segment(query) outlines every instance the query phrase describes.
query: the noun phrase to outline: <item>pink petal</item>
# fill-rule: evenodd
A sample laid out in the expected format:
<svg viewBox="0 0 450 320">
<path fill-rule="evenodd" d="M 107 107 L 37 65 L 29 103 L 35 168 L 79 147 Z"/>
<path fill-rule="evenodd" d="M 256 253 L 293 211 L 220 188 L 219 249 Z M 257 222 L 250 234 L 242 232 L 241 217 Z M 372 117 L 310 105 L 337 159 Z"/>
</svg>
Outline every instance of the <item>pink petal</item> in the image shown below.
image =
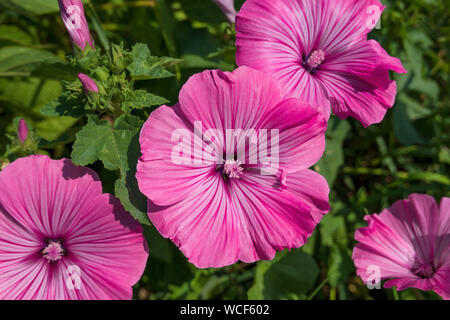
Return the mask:
<svg viewBox="0 0 450 320">
<path fill-rule="evenodd" d="M 207 70 L 201 73 L 193 75 L 181 89 L 179 99 L 180 106 L 187 120 L 192 124 L 196 121 L 201 121 L 206 129 L 213 128 L 225 132 L 225 129 L 259 129 L 261 121 L 265 118 L 266 113 L 277 106 L 283 99 L 277 82 L 268 75 L 256 70 L 246 67 L 236 69 L 233 73 L 216 70 Z"/>
<path fill-rule="evenodd" d="M 231 194 L 231 200 L 234 204 L 235 211 L 240 220 L 240 252 L 239 259 L 245 262 L 252 262 L 263 259 L 272 259 L 277 251 L 287 248 L 297 248 L 306 243 L 307 239 L 312 233 L 317 223 L 314 219 L 312 212 L 317 208 L 312 209 L 311 202 L 306 201 L 304 196 L 299 197 L 300 191 L 295 185 L 288 182 L 296 179 L 296 174 L 287 176 L 287 189 L 277 186 L 275 177 L 264 175 L 256 172 L 252 174 L 245 174 L 236 182 L 232 181 Z"/>
<path fill-rule="evenodd" d="M 342 75 L 338 73 L 328 73 L 324 72 L 318 75 L 323 85 L 326 89 L 332 106 L 333 112 L 341 118 L 353 117 L 360 121 L 365 127 L 382 121 L 388 109 L 393 106 L 396 94 L 396 82 L 389 80 L 389 72 L 386 70 L 375 70 L 370 79 L 366 77 L 362 77 L 351 75 Z M 370 82 L 381 81 L 385 83 L 384 87 L 378 87 Z"/>
<path fill-rule="evenodd" d="M 311 170 L 301 170 L 288 175 L 286 180 L 287 188 L 287 192 L 291 193 L 301 200 L 311 208 L 311 213 L 316 223 L 320 222 L 324 214 L 328 213 L 330 209 L 328 196 L 330 191 L 328 184 L 325 178 L 316 172 Z"/>
<path fill-rule="evenodd" d="M 199 268 L 214 267 L 218 268 L 236 262 L 239 257 L 239 222 L 238 217 L 233 211 L 233 204 L 229 201 L 221 175 L 216 175 L 214 179 L 207 180 L 205 184 L 192 191 L 187 199 L 168 207 L 158 207 L 149 201 L 149 217 L 154 225 L 163 236 L 172 240 L 189 259 L 189 261 Z"/>
<path fill-rule="evenodd" d="M 179 106 L 172 107 L 162 106 L 153 112 L 142 128 L 140 138 L 141 149 L 143 154 L 138 163 L 136 176 L 138 181 L 141 192 L 151 199 L 155 204 L 163 206 L 173 204 L 185 198 L 196 189 L 198 185 L 209 183 L 210 175 L 215 169 L 215 165 L 205 164 L 194 164 L 194 153 L 191 149 L 191 144 L 196 143 L 185 118 L 182 114 Z M 189 153 L 185 158 L 190 159 L 192 164 L 175 164 L 172 158 L 172 153 L 175 146 L 180 143 L 178 140 L 172 142 L 172 135 L 178 130 L 185 130 L 188 134 L 185 138 L 181 138 L 181 147 L 185 146 Z M 201 143 L 193 148 L 200 151 L 204 149 L 203 143 Z"/>
<path fill-rule="evenodd" d="M 279 129 L 279 147 L 280 165 L 288 174 L 296 171 L 306 169 L 317 163 L 322 156 L 325 148 L 325 132 L 327 127 L 327 123 L 323 116 L 308 105 L 292 98 L 282 102 L 274 109 L 266 115 L 266 119 L 262 123 L 262 128 Z"/>
</svg>

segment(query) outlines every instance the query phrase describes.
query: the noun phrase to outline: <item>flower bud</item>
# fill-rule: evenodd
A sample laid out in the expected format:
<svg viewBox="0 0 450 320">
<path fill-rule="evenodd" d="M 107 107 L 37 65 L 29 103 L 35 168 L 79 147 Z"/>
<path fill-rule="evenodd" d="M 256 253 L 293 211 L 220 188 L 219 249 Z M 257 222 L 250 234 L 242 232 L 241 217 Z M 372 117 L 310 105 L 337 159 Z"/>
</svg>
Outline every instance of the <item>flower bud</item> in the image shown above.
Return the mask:
<svg viewBox="0 0 450 320">
<path fill-rule="evenodd" d="M 98 93 L 99 91 L 98 87 L 96 83 L 93 79 L 86 75 L 82 73 L 79 73 L 78 76 L 79 79 L 82 84 L 84 92 L 89 95 L 92 92 Z"/>
<path fill-rule="evenodd" d="M 87 42 L 94 50 L 94 45 L 90 34 L 84 11 L 84 8 L 81 0 L 58 0 L 59 5 L 60 9 L 60 14 L 63 22 L 66 28 L 69 33 L 72 43 L 79 47 L 83 51 L 85 50 Z"/>
<path fill-rule="evenodd" d="M 29 130 L 24 119 L 20 119 L 18 126 L 18 131 L 17 133 L 20 140 L 23 144 L 25 142 L 28 135 L 28 132 Z"/>
</svg>

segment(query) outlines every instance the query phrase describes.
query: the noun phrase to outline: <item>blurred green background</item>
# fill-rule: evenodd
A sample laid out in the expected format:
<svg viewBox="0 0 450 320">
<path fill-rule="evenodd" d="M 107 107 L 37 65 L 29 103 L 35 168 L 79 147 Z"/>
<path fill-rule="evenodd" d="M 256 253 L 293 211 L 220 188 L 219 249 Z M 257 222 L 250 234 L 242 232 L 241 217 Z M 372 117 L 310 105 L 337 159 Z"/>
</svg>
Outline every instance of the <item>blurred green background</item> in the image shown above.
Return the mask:
<svg viewBox="0 0 450 320">
<path fill-rule="evenodd" d="M 399 57 L 408 71 L 407 75 L 394 75 L 398 89 L 397 101 L 382 123 L 365 129 L 354 119 L 342 120 L 332 117 L 327 134 L 327 148 L 323 159 L 314 168 L 326 177 L 331 187 L 330 199 L 332 210 L 318 226 L 307 245 L 300 249 L 280 252 L 273 261 L 264 261 L 252 264 L 239 263 L 225 268 L 200 270 L 191 265 L 171 242 L 163 238 L 151 227 L 144 227 L 151 251 L 147 269 L 141 280 L 135 287 L 135 299 L 395 299 L 393 290 L 369 290 L 355 274 L 355 268 L 351 259 L 355 229 L 365 225 L 362 218 L 366 214 L 378 212 L 414 192 L 432 194 L 438 201 L 444 196 L 450 196 L 449 166 L 450 162 L 449 54 L 450 36 L 449 23 L 450 1 L 434 0 L 382 0 L 387 7 L 381 19 L 381 28 L 373 30 L 369 36 L 379 41 L 391 55 Z M 4 154 L 9 143 L 6 133 L 14 134 L 17 117 L 23 117 L 42 140 L 41 151 L 54 158 L 69 157 L 76 133 L 86 120 L 67 117 L 45 117 L 40 112 L 41 107 L 60 95 L 63 89 L 61 81 L 68 75 L 39 68 L 43 61 L 63 62 L 72 50 L 68 35 L 61 21 L 56 0 L 0 0 L 0 162 L 6 163 Z M 208 0 L 86 0 L 85 4 L 90 28 L 99 49 L 102 42 L 96 31 L 101 27 L 112 43 L 124 42 L 126 48 L 139 41 L 148 44 L 154 55 L 180 58 L 184 60 L 175 70 L 176 76 L 168 79 L 140 81 L 138 87 L 147 89 L 170 100 L 173 105 L 177 100 L 179 89 L 192 74 L 208 69 L 234 70 L 234 31 L 215 4 Z M 106 170 L 99 161 L 91 166 L 101 175 L 105 192 L 111 192 L 117 173 Z M 400 299 L 440 299 L 435 293 L 409 289 L 398 293 Z M 236 1 L 237 9 L 244 2 Z"/>
</svg>

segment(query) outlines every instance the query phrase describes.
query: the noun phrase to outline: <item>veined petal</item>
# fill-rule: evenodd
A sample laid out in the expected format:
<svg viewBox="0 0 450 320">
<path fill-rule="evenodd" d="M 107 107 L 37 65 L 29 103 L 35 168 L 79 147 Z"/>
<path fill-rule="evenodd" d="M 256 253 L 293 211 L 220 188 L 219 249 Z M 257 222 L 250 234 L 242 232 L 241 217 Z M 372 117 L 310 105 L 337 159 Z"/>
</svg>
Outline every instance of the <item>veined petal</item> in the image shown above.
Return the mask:
<svg viewBox="0 0 450 320">
<path fill-rule="evenodd" d="M 212 179 L 208 180 L 206 184 L 193 191 L 185 200 L 168 207 L 158 207 L 149 201 L 149 217 L 154 225 L 163 236 L 172 240 L 189 259 L 189 261 L 199 268 L 216 267 L 222 267 L 236 262 L 239 257 L 239 220 L 233 209 L 233 205 L 229 200 L 222 177 L 218 174 Z"/>
<path fill-rule="evenodd" d="M 136 175 L 141 192 L 151 199 L 155 204 L 163 206 L 173 204 L 186 198 L 198 185 L 209 183 L 210 175 L 215 169 L 215 164 L 210 164 L 203 161 L 203 151 L 205 147 L 202 137 L 194 134 L 194 123 L 190 123 L 185 117 L 181 109 L 178 105 L 173 107 L 162 106 L 153 112 L 142 128 L 140 138 L 142 156 L 138 162 Z M 198 164 L 195 159 L 197 151 L 199 153 L 197 158 Z"/>
</svg>

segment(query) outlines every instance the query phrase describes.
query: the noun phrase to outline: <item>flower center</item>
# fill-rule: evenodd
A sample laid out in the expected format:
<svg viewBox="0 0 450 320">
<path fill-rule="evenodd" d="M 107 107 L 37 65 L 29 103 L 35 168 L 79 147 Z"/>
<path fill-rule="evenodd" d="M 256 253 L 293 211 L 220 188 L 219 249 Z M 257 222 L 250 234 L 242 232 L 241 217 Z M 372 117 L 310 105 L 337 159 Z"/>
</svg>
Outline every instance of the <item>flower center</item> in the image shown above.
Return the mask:
<svg viewBox="0 0 450 320">
<path fill-rule="evenodd" d="M 413 273 L 423 279 L 432 277 L 436 271 L 434 265 L 431 263 L 425 263 L 423 264 L 418 266 L 412 269 Z"/>
<path fill-rule="evenodd" d="M 243 168 L 241 165 L 241 162 L 237 160 L 226 160 L 226 161 L 223 168 L 224 173 L 230 178 L 239 178 L 244 169 Z"/>
<path fill-rule="evenodd" d="M 64 254 L 64 250 L 59 241 L 56 241 L 50 240 L 44 249 L 41 251 L 43 255 L 48 261 L 50 264 L 50 262 L 54 262 L 60 260 Z"/>
<path fill-rule="evenodd" d="M 325 58 L 325 54 L 323 50 L 319 49 L 317 50 L 312 51 L 307 60 L 305 64 L 304 64 L 307 70 L 308 68 L 308 71 L 312 71 L 316 69 L 321 65 Z"/>
</svg>

